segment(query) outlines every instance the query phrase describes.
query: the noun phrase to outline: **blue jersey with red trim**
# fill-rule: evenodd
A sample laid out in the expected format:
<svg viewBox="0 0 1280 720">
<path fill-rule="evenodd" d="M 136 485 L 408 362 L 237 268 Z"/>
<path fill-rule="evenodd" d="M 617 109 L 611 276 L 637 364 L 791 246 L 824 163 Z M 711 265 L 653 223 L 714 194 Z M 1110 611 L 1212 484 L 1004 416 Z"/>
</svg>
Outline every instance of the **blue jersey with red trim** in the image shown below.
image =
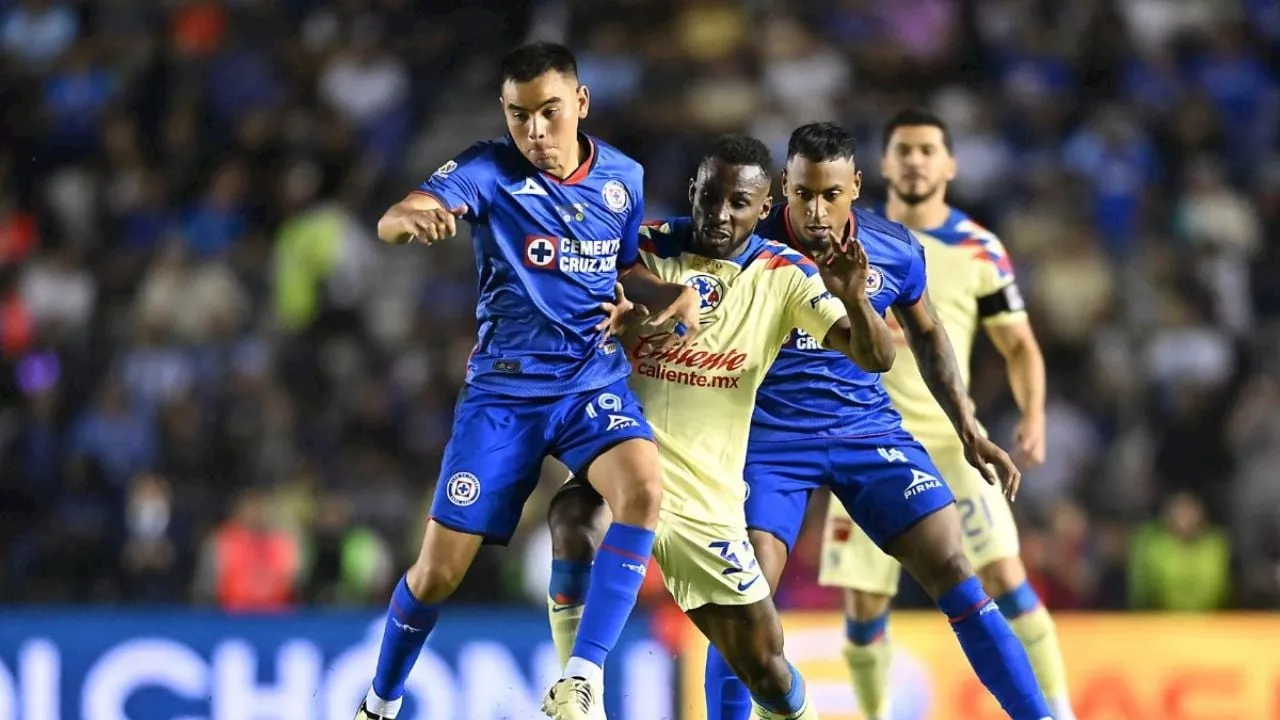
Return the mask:
<svg viewBox="0 0 1280 720">
<path fill-rule="evenodd" d="M 629 374 L 629 365 L 616 339 L 605 344 L 595 327 L 603 318 L 601 303 L 614 300 L 618 271 L 637 262 L 637 237 L 643 213 L 643 170 L 638 163 L 604 142 L 588 137 L 589 157 L 571 176 L 561 181 L 533 167 L 508 138 L 477 143 L 433 173 L 418 189 L 451 209 L 466 205 L 465 219 L 471 226 L 479 282 L 478 341 L 467 366 L 467 383 L 493 392 L 542 397 L 566 395 L 601 388 Z"/>
<path fill-rule="evenodd" d="M 824 338 L 814 338 L 797 329 L 792 331 L 759 390 L 751 434 L 752 443 L 787 441 L 808 437 L 858 437 L 880 435 L 898 430 L 903 422 L 883 386 L 879 374 L 866 372 L 850 361 L 844 354 L 823 347 Z M 852 231 L 863 246 L 870 264 L 866 290 L 873 306 L 882 315 L 893 305 L 909 306 L 919 301 L 925 290 L 925 261 L 921 245 L 905 227 L 866 211 L 854 210 Z M 757 228 L 756 233 L 799 249 L 786 218 L 786 205 L 779 205 Z"/>
</svg>

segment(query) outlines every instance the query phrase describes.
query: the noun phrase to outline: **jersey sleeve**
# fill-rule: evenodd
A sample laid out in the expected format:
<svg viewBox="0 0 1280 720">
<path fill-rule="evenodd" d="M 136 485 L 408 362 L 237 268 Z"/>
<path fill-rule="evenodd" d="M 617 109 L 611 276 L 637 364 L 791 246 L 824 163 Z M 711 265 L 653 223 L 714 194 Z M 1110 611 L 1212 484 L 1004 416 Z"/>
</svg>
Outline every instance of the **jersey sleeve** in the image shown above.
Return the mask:
<svg viewBox="0 0 1280 720">
<path fill-rule="evenodd" d="M 638 249 L 643 252 L 661 258 L 672 258 L 677 257 L 683 252 L 690 226 L 687 218 L 673 218 L 665 220 L 642 222 L 638 229 Z"/>
<path fill-rule="evenodd" d="M 780 345 L 793 328 L 797 328 L 821 342 L 836 323 L 847 315 L 843 303 L 836 299 L 823 283 L 815 265 L 809 259 L 799 259 L 792 269 L 790 282 L 786 286 L 784 299 L 788 321 L 781 329 Z"/>
<path fill-rule="evenodd" d="M 978 265 L 976 293 L 979 319 L 985 324 L 1002 324 L 1021 321 L 1026 317 L 1025 304 L 1017 284 L 1012 264 L 1007 251 L 999 239 L 988 232 L 981 239 L 983 251 L 976 260 Z"/>
<path fill-rule="evenodd" d="M 484 216 L 487 211 L 492 192 L 496 184 L 496 171 L 493 154 L 494 143 L 488 141 L 475 144 L 453 159 L 441 166 L 420 185 L 416 192 L 434 197 L 446 210 L 464 205 L 468 208 L 463 218 L 474 223 Z"/>
<path fill-rule="evenodd" d="M 627 189 L 630 196 L 630 211 L 622 235 L 617 260 L 617 266 L 621 269 L 631 268 L 639 260 L 638 253 L 641 229 L 645 210 L 643 188 L 643 170 L 641 170 L 634 186 Z"/>
<path fill-rule="evenodd" d="M 897 299 L 894 304 L 902 306 L 908 306 L 915 305 L 922 298 L 927 286 L 926 260 L 923 247 L 914 234 L 906 232 L 909 242 L 909 259 L 904 280 Z"/>
</svg>

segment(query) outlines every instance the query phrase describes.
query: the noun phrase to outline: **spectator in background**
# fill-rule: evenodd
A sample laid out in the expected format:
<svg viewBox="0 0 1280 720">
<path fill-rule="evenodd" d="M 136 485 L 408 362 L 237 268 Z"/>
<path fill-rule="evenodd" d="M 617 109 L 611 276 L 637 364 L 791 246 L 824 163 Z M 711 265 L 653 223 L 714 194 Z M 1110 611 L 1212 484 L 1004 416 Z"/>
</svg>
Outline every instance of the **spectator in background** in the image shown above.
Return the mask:
<svg viewBox="0 0 1280 720">
<path fill-rule="evenodd" d="M 34 321 L 38 333 L 50 340 L 62 339 L 77 345 L 86 340 L 96 301 L 96 279 L 85 266 L 80 252 L 75 247 L 63 246 L 45 257 L 29 263 L 22 280 L 21 292 L 27 309 Z"/>
<path fill-rule="evenodd" d="M 197 571 L 196 600 L 217 604 L 220 609 L 230 612 L 270 612 L 287 610 L 295 605 L 301 568 L 301 550 L 295 537 L 277 527 L 270 495 L 262 489 L 247 489 L 238 496 L 231 517 L 218 527 L 206 543 Z"/>
<path fill-rule="evenodd" d="M 180 602 L 185 594 L 188 562 L 185 529 L 175 516 L 170 488 L 163 477 L 144 473 L 133 482 L 125 508 L 125 534 L 122 548 L 123 598 L 130 602 L 158 604 Z"/>
<path fill-rule="evenodd" d="M 1200 157 L 1188 167 L 1183 198 L 1176 211 L 1175 226 L 1183 240 L 1191 245 L 1202 260 L 1199 274 L 1201 283 L 1211 290 L 1217 323 L 1241 337 L 1251 331 L 1254 325 L 1249 262 L 1261 252 L 1263 240 L 1263 227 L 1258 212 L 1246 196 L 1229 185 L 1222 165 L 1208 157 Z"/>
<path fill-rule="evenodd" d="M 16 9 L 7 16 L 0 27 L 0 40 L 6 53 L 32 71 L 41 70 L 57 60 L 61 55 L 75 40 L 79 32 L 79 21 L 75 12 L 65 4 L 51 0 L 20 0 Z"/>
<path fill-rule="evenodd" d="M 158 438 L 147 414 L 138 411 L 133 407 L 119 378 L 111 378 L 100 392 L 98 403 L 83 415 L 72 430 L 69 449 L 72 458 L 92 462 L 108 485 L 121 493 L 134 477 L 152 468 L 159 455 Z"/>
<path fill-rule="evenodd" d="M 1221 531 L 1207 522 L 1203 502 L 1188 492 L 1177 492 L 1166 501 L 1163 519 L 1146 524 L 1138 531 L 1130 549 L 1130 607 L 1136 609 L 1187 612 L 1206 612 L 1224 608 L 1230 598 L 1230 554 L 1228 540 Z"/>
</svg>

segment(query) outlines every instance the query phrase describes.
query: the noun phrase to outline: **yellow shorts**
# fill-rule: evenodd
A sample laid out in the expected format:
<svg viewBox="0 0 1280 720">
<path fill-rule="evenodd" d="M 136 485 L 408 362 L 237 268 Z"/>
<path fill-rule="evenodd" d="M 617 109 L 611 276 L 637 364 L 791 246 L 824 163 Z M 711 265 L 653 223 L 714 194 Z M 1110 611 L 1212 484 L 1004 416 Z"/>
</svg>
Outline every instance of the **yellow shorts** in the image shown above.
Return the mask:
<svg viewBox="0 0 1280 720">
<path fill-rule="evenodd" d="M 1011 509 L 999 487 L 987 484 L 980 474 L 965 460 L 962 447 L 958 441 L 927 446 L 929 454 L 956 497 L 964 535 L 963 539 L 966 555 L 975 568 L 982 568 L 997 560 L 1019 556 L 1019 536 Z M 819 585 L 839 587 L 892 596 L 897 594 L 900 571 L 897 561 L 883 552 L 851 519 L 839 502 L 833 499 L 828 509 L 819 574 Z"/>
<path fill-rule="evenodd" d="M 660 516 L 653 553 L 662 572 L 666 587 L 680 608 L 686 612 L 705 605 L 748 605 L 767 599 L 770 594 L 768 583 L 763 577 L 747 534 L 745 523 L 730 525 L 711 524 L 682 517 L 664 510 Z"/>
</svg>

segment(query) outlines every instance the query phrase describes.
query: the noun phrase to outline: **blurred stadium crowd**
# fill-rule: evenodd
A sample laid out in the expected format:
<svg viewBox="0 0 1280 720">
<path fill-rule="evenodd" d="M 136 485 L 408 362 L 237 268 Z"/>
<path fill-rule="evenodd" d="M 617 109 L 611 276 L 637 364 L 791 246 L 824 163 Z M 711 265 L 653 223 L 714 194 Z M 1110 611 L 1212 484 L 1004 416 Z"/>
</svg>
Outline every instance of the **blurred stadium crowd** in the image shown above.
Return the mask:
<svg viewBox="0 0 1280 720">
<path fill-rule="evenodd" d="M 378 213 L 469 141 L 503 131 L 495 94 L 496 59 L 524 37 L 564 40 L 580 51 L 582 79 L 593 91 L 589 129 L 645 163 L 649 216 L 684 212 L 688 172 L 709 135 L 735 129 L 761 136 L 781 157 L 791 128 L 814 119 L 837 119 L 859 133 L 868 206 L 880 198 L 878 126 L 892 111 L 925 102 L 951 122 L 961 171 L 952 198 L 1001 235 L 1012 254 L 1049 362 L 1048 463 L 1027 473 L 1019 505 L 1027 564 L 1052 609 L 1280 607 L 1280 48 L 1280 3 L 1275 0 L 844 0 L 650 0 L 429 3 L 399 0 L 0 0 L 0 574 L 0 602 L 220 603 L 228 607 L 274 607 L 300 603 L 381 603 L 417 544 L 473 330 L 474 269 L 466 241 L 430 250 L 380 247 L 371 231 Z M 542 603 L 549 550 L 543 523 L 547 487 L 531 505 L 513 551 L 483 553 L 459 600 Z M 998 358 L 986 348 L 975 362 L 975 399 L 994 434 L 1004 439 L 1015 417 Z M 834 607 L 835 597 L 813 585 L 820 523 L 811 523 L 779 595 L 784 607 Z"/>
</svg>

